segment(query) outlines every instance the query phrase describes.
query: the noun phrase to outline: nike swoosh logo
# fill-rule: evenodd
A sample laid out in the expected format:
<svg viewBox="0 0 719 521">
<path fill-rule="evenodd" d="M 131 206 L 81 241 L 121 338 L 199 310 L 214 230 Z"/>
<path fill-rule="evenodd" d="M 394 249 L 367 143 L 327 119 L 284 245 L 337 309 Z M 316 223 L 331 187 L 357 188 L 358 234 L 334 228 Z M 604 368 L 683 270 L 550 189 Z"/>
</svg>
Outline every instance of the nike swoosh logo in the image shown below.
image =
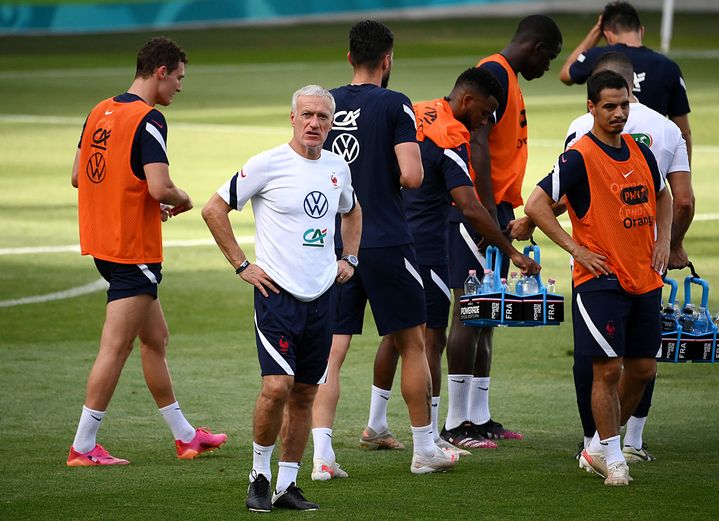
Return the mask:
<svg viewBox="0 0 719 521">
<path fill-rule="evenodd" d="M 163 125 L 158 122 L 154 120 L 151 120 L 158 128 L 163 129 L 164 127 L 164 125 Z"/>
<path fill-rule="evenodd" d="M 485 391 L 488 391 L 488 386 L 487 388 L 479 387 L 478 385 L 478 389 Z"/>
<path fill-rule="evenodd" d="M 390 397 L 386 397 L 382 395 L 380 395 L 381 398 L 387 400 L 388 402 L 389 398 Z"/>
<path fill-rule="evenodd" d="M 114 112 L 112 111 L 106 110 L 105 113 L 105 115 L 110 115 Z"/>
<path fill-rule="evenodd" d="M 262 455 L 262 453 L 257 451 L 253 451 L 256 452 L 254 453 L 258 455 Z"/>
<path fill-rule="evenodd" d="M 332 435 L 328 433 L 325 433 L 327 437 L 328 436 L 331 440 L 332 439 Z"/>
<path fill-rule="evenodd" d="M 245 172 L 241 170 L 240 173 L 241 178 L 244 178 L 248 175 L 244 173 Z"/>
<path fill-rule="evenodd" d="M 432 407 L 438 407 L 438 404 L 432 404 Z"/>
<path fill-rule="evenodd" d="M 601 442 L 600 440 L 600 444 L 604 446 L 608 446 L 608 442 Z"/>
<path fill-rule="evenodd" d="M 623 174 L 623 177 L 626 178 L 633 173 L 634 170 L 631 170 L 625 174 Z"/>
<path fill-rule="evenodd" d="M 465 381 L 465 379 L 460 380 L 450 379 L 450 381 L 457 383 L 464 383 Z"/>
<path fill-rule="evenodd" d="M 99 418 L 93 415 L 91 415 L 92 418 L 99 422 L 100 421 L 102 421 L 102 418 Z"/>
</svg>

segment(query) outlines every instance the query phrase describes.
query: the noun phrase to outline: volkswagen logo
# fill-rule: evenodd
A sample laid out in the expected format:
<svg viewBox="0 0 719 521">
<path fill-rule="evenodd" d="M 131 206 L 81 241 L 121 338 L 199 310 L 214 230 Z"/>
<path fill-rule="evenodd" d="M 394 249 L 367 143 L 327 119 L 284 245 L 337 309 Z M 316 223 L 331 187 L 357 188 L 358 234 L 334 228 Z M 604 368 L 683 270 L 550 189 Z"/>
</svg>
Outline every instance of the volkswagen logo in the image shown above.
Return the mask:
<svg viewBox="0 0 719 521">
<path fill-rule="evenodd" d="M 332 143 L 332 152 L 333 152 L 339 155 L 349 164 L 356 160 L 360 151 L 360 146 L 358 140 L 353 134 L 344 133 L 337 136 Z"/>
<path fill-rule="evenodd" d="M 316 191 L 312 191 L 304 198 L 304 210 L 308 216 L 314 219 L 318 219 L 324 217 L 328 210 L 329 204 L 326 196 L 322 192 Z"/>
</svg>

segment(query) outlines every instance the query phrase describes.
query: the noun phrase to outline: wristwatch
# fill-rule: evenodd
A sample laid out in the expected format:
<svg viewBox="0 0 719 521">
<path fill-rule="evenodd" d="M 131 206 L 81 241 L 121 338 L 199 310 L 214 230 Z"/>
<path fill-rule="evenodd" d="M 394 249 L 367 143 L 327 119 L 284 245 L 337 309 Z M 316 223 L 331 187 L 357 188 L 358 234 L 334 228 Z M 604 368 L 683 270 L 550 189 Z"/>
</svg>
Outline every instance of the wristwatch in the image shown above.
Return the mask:
<svg viewBox="0 0 719 521">
<path fill-rule="evenodd" d="M 346 261 L 349 265 L 356 269 L 358 267 L 359 263 L 359 262 L 358 258 L 354 255 L 349 254 L 341 257 L 341 261 L 342 260 Z"/>
</svg>

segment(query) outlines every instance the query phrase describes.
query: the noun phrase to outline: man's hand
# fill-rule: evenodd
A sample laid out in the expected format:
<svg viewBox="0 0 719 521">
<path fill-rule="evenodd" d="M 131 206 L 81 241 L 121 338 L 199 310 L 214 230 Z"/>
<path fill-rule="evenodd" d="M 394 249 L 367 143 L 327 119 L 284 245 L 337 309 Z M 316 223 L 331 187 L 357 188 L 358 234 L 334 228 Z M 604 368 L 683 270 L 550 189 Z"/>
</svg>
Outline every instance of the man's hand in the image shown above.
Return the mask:
<svg viewBox="0 0 719 521">
<path fill-rule="evenodd" d="M 338 260 L 337 263 L 337 273 L 336 280 L 339 284 L 343 284 L 347 282 L 354 275 L 355 269 L 345 260 Z"/>
<path fill-rule="evenodd" d="M 514 265 L 520 269 L 523 274 L 529 275 L 533 275 L 538 274 L 541 270 L 541 266 L 535 261 L 533 259 L 518 252 L 516 254 L 512 255 L 510 259 Z"/>
<path fill-rule="evenodd" d="M 668 239 L 667 241 L 656 241 L 654 245 L 652 256 L 652 268 L 661 275 L 668 269 L 670 253 L 670 247 Z"/>
<path fill-rule="evenodd" d="M 668 269 L 681 269 L 688 266 L 689 262 L 688 255 L 684 248 L 680 245 L 679 247 L 671 250 L 669 256 Z"/>
<path fill-rule="evenodd" d="M 269 289 L 278 295 L 280 293 L 279 289 L 275 286 L 272 280 L 263 269 L 255 264 L 250 264 L 245 270 L 240 273 L 240 278 L 256 287 L 262 294 L 265 298 L 269 296 L 267 289 Z"/>
<path fill-rule="evenodd" d="M 605 261 L 607 260 L 605 256 L 593 252 L 582 246 L 577 246 L 574 251 L 570 252 L 575 261 L 578 262 L 587 268 L 595 277 L 599 277 L 601 275 L 608 275 L 611 273 L 611 269 Z"/>
<path fill-rule="evenodd" d="M 536 226 L 529 217 L 525 216 L 524 217 L 510 221 L 508 225 L 508 229 L 510 238 L 521 241 L 529 240 L 535 230 Z"/>
</svg>

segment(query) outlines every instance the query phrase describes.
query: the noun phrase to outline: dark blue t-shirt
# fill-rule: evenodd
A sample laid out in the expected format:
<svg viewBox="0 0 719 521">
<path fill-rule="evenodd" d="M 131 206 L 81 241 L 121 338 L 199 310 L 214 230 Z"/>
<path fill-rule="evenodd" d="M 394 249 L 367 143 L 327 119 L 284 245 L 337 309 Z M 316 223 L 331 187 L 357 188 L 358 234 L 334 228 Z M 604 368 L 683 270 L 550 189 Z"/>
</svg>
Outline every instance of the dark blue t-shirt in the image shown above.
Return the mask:
<svg viewBox="0 0 719 521">
<path fill-rule="evenodd" d="M 579 55 L 578 60 L 571 65 L 569 71 L 572 81 L 579 84 L 585 83 L 591 74 L 597 59 L 602 55 L 608 52 L 619 52 L 626 55 L 632 62 L 634 67 L 634 83 L 633 90 L 634 94 L 641 103 L 666 116 L 673 117 L 688 114 L 690 110 L 685 83 L 678 65 L 667 57 L 646 47 L 633 47 L 622 44 L 592 48 Z"/>
<path fill-rule="evenodd" d="M 167 123 L 161 112 L 153 108 L 142 120 L 138 126 L 133 139 L 131 154 L 131 165 L 133 173 L 137 178 L 144 180 L 145 176 L 143 167 L 147 164 L 154 163 L 162 163 L 169 164 L 166 151 L 167 135 Z M 128 103 L 143 99 L 135 94 L 125 93 L 112 98 L 117 102 Z M 80 148 L 85 127 L 83 124 L 83 129 L 78 146 Z M 148 131 L 148 125 L 155 128 L 152 132 Z"/>
<path fill-rule="evenodd" d="M 353 186 L 364 215 L 360 248 L 379 247 L 406 244 L 412 241 L 403 210 L 399 183 L 400 171 L 394 151 L 394 145 L 407 142 L 416 142 L 416 124 L 411 101 L 403 94 L 370 84 L 344 86 L 331 90 L 336 102 L 333 126 L 323 147 L 340 155 L 348 162 L 351 170 Z M 340 231 L 335 236 L 336 248 L 342 248 Z"/>
<path fill-rule="evenodd" d="M 418 189 L 403 189 L 402 194 L 405 212 L 414 241 L 418 261 L 420 265 L 448 264 L 448 216 L 451 200 L 449 192 L 460 186 L 468 186 L 474 189 L 468 170 L 469 157 L 467 144 L 457 148 L 445 149 L 437 145 L 428 138 L 420 142 L 420 147 L 424 172 L 423 184 Z"/>
</svg>

